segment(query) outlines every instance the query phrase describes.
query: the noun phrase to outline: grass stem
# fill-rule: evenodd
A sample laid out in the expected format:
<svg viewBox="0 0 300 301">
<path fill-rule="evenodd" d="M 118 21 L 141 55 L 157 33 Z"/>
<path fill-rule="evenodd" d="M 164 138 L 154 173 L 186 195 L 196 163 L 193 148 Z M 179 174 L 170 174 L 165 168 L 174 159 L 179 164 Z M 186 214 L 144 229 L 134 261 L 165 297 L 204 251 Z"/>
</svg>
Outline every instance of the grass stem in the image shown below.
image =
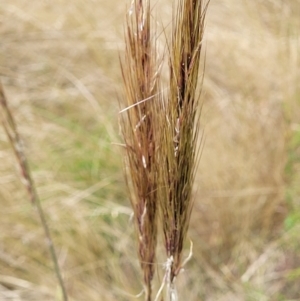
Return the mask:
<svg viewBox="0 0 300 301">
<path fill-rule="evenodd" d="M 47 241 L 47 245 L 49 249 L 52 259 L 54 266 L 55 271 L 62 294 L 64 301 L 68 301 L 68 296 L 60 269 L 55 249 L 47 221 L 39 198 L 36 189 L 30 170 L 25 153 L 23 149 L 23 145 L 15 122 L 12 114 L 8 106 L 2 83 L 0 81 L 0 95 L 1 117 L 1 122 L 9 140 L 18 162 L 21 172 L 22 178 L 28 192 L 32 205 L 36 207 L 44 232 Z"/>
</svg>

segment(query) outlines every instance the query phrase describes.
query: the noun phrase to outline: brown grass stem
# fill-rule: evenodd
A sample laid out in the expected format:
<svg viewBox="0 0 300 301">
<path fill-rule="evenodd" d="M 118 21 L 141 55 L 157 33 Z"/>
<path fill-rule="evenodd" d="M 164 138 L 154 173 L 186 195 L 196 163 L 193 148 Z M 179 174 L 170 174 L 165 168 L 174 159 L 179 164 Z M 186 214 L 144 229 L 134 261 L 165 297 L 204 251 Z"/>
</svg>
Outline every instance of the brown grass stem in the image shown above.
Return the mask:
<svg viewBox="0 0 300 301">
<path fill-rule="evenodd" d="M 18 162 L 20 169 L 22 177 L 24 183 L 28 192 L 32 205 L 36 207 L 44 232 L 47 243 L 52 259 L 55 271 L 62 294 L 63 300 L 66 301 L 68 300 L 68 296 L 60 269 L 58 261 L 57 256 L 51 235 L 44 211 L 37 193 L 36 189 L 25 154 L 23 147 L 22 141 L 19 134 L 15 121 L 11 112 L 8 106 L 2 83 L 0 81 L 0 95 L 1 117 L 1 122 L 9 140 Z"/>
</svg>

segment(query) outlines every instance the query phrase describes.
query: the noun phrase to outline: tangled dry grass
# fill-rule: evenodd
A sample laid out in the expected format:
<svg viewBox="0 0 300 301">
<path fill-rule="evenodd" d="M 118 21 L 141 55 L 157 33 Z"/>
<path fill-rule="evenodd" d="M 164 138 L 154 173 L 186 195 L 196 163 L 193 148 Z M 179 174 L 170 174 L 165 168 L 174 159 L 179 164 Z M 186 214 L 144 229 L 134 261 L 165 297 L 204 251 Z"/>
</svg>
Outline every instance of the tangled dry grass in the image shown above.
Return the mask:
<svg viewBox="0 0 300 301">
<path fill-rule="evenodd" d="M 193 257 L 178 281 L 180 295 L 188 300 L 295 300 L 299 299 L 299 187 L 299 114 L 299 17 L 300 4 L 299 0 L 279 1 L 212 0 L 207 16 L 205 40 L 206 60 L 201 127 L 203 125 L 205 141 L 194 190 L 195 202 L 188 235 L 194 244 Z M 1 36 L 0 53 L 0 73 L 9 103 L 19 127 L 27 155 L 58 253 L 58 258 L 71 300 L 131 300 L 142 288 L 139 262 L 135 256 L 133 225 L 130 219 L 131 213 L 122 174 L 121 150 L 117 145 L 120 141 L 118 125 L 118 93 L 121 76 L 118 56 L 124 46 L 122 38 L 126 5 L 102 0 L 88 3 L 84 1 L 37 1 L 13 0 L 0 7 Z M 61 298 L 38 218 L 29 203 L 4 131 L 0 129 L 0 204 L 1 208 L 0 229 L 0 297 L 4 300 L 60 300 Z M 168 25 L 171 20 L 170 1 L 159 1 L 158 26 Z M 164 250 L 158 249 L 156 270 L 158 277 L 163 278 Z M 184 256 L 188 256 L 189 248 L 188 242 L 183 246 Z M 159 281 L 152 285 L 157 288 L 161 285 Z"/>
</svg>

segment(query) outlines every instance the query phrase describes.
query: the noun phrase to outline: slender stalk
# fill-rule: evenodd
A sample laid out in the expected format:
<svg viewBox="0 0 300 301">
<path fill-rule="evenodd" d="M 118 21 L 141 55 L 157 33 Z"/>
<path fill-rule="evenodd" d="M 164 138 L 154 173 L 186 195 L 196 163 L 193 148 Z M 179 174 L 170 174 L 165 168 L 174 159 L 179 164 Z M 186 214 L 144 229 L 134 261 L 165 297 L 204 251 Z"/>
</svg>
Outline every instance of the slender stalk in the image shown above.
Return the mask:
<svg viewBox="0 0 300 301">
<path fill-rule="evenodd" d="M 0 95 L 1 117 L 1 122 L 9 140 L 18 162 L 21 172 L 22 177 L 30 198 L 32 205 L 36 207 L 44 232 L 45 236 L 47 240 L 47 244 L 51 255 L 54 266 L 55 271 L 62 293 L 64 301 L 68 301 L 68 297 L 64 282 L 61 273 L 55 249 L 51 235 L 43 209 L 40 202 L 30 170 L 23 148 L 22 141 L 18 132 L 16 124 L 8 106 L 3 87 L 0 81 Z"/>
</svg>

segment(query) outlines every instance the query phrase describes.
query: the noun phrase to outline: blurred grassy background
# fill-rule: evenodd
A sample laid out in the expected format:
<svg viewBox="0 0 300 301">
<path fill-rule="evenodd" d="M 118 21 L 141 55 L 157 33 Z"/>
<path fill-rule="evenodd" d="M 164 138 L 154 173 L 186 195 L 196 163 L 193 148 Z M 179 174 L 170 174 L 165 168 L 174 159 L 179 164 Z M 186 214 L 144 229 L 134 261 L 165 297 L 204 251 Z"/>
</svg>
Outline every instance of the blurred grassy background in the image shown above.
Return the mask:
<svg viewBox="0 0 300 301">
<path fill-rule="evenodd" d="M 180 295 L 187 300 L 286 300 L 300 300 L 300 185 L 300 0 L 212 0 L 209 8 L 205 35 L 206 55 L 202 121 L 205 142 L 195 188 L 195 204 L 189 236 L 194 243 L 194 256 L 177 281 Z M 142 289 L 139 267 L 136 254 L 131 212 L 123 178 L 121 150 L 115 143 L 120 142 L 118 123 L 118 100 L 121 96 L 119 57 L 124 47 L 122 36 L 126 4 L 102 0 L 88 1 L 78 0 L 70 2 L 64 0 L 40 1 L 11 0 L 7 4 L 0 0 L 0 73 L 9 102 L 19 127 L 37 186 L 51 228 L 71 300 L 135 300 L 127 294 L 138 294 Z M 37 214 L 30 205 L 20 179 L 15 160 L 3 130 L 0 128 L 0 300 L 61 300 Z M 158 20 L 168 26 L 171 16 L 171 1 L 163 0 L 154 2 L 158 11 Z M 157 272 L 163 277 L 164 253 L 159 251 L 160 257 Z"/>
</svg>

